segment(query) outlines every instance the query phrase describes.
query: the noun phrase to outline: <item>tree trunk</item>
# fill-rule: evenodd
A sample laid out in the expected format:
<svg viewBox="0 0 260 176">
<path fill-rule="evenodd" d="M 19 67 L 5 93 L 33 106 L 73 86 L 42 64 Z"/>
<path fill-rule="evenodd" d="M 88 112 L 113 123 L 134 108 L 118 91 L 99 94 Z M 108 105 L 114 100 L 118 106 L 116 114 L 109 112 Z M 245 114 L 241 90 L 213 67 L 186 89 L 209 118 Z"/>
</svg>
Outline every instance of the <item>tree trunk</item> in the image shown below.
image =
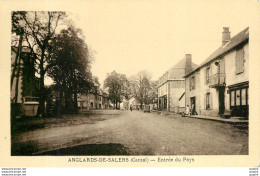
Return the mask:
<svg viewBox="0 0 260 176">
<path fill-rule="evenodd" d="M 78 113 L 77 98 L 77 81 L 75 71 L 74 69 L 74 82 L 75 80 L 74 85 L 74 112 L 77 113 Z"/>
<path fill-rule="evenodd" d="M 21 64 L 20 66 L 21 62 L 21 57 L 19 57 L 18 64 L 18 70 L 16 74 L 16 78 L 15 93 L 15 104 L 17 104 L 18 96 L 18 88 L 19 82 L 20 72 Z"/>
<path fill-rule="evenodd" d="M 45 103 L 44 105 L 45 99 L 45 95 L 44 80 L 44 74 L 45 76 L 43 63 L 44 57 L 44 51 L 46 50 L 42 49 L 42 53 L 40 63 L 39 67 L 40 65 L 40 96 L 39 107 L 38 114 L 39 116 L 43 116 L 44 118 L 45 114 Z"/>
</svg>

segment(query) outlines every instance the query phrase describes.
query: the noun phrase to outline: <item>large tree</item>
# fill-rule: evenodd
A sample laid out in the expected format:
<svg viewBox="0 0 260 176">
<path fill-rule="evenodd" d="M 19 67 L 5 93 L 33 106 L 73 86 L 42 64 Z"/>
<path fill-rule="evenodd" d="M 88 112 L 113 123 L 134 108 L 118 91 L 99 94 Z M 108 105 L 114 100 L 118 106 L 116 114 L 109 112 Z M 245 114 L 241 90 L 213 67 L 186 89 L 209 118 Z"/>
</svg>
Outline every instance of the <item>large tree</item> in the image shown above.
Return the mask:
<svg viewBox="0 0 260 176">
<path fill-rule="evenodd" d="M 61 102 L 64 97 L 65 103 L 65 108 L 66 112 L 77 112 L 77 93 L 85 93 L 91 89 L 94 85 L 95 80 L 93 80 L 90 70 L 91 60 L 89 53 L 88 47 L 84 40 L 81 30 L 75 28 L 71 26 L 67 29 L 62 30 L 56 38 L 52 44 L 53 46 L 53 50 L 49 64 L 54 65 L 48 72 L 49 75 L 54 81 L 57 85 L 58 98 L 58 106 L 61 110 Z"/>
<path fill-rule="evenodd" d="M 140 71 L 140 72 L 130 78 L 132 92 L 132 96 L 140 103 L 141 107 L 141 109 L 143 108 L 143 104 L 148 104 L 150 99 L 149 100 L 149 95 L 151 91 L 151 78 L 150 74 L 144 71 Z"/>
<path fill-rule="evenodd" d="M 20 35 L 20 39 L 22 37 L 27 41 L 27 45 L 31 50 L 36 57 L 36 61 L 35 62 L 37 66 L 36 70 L 37 70 L 39 74 L 40 90 L 40 97 L 39 112 L 38 110 L 39 115 L 44 115 L 44 103 L 45 99 L 44 78 L 49 68 L 53 66 L 49 64 L 51 52 L 51 44 L 54 39 L 56 34 L 56 30 L 58 27 L 61 20 L 66 16 L 64 12 L 39 11 L 28 11 L 26 12 L 22 11 L 12 13 L 13 28 L 17 27 L 17 31 L 22 31 L 24 35 Z"/>
<path fill-rule="evenodd" d="M 114 106 L 114 107 L 118 108 L 118 104 L 122 102 L 123 98 L 129 99 L 129 93 L 127 88 L 129 85 L 129 83 L 125 75 L 123 74 L 116 73 L 114 70 L 113 72 L 109 73 L 106 78 L 104 82 L 104 88 L 108 89 L 108 98 L 113 102 Z"/>
</svg>

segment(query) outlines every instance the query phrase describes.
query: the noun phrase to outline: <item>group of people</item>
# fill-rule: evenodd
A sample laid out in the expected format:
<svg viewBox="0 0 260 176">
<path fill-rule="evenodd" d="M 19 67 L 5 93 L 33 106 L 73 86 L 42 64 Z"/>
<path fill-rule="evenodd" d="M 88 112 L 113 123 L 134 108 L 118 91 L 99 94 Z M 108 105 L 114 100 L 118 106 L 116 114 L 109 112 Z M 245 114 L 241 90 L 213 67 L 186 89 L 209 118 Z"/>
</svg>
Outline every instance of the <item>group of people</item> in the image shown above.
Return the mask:
<svg viewBox="0 0 260 176">
<path fill-rule="evenodd" d="M 197 115 L 198 115 L 193 104 L 192 103 L 192 108 L 190 109 L 189 105 L 187 105 L 185 111 L 184 116 Z"/>
</svg>

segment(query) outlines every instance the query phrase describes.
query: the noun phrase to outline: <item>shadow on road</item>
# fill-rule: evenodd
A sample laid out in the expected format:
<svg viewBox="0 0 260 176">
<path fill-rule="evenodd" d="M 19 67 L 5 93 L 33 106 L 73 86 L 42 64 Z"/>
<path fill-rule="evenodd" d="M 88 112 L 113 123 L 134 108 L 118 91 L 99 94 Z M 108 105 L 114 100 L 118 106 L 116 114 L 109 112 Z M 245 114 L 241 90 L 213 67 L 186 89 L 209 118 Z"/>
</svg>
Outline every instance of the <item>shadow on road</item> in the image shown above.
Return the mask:
<svg viewBox="0 0 260 176">
<path fill-rule="evenodd" d="M 114 155 L 129 155 L 126 149 L 122 144 L 110 143 L 108 144 L 89 144 L 81 145 L 65 148 L 60 149 L 46 152 L 44 152 L 36 155 L 39 156 L 75 156 L 86 155 L 90 156 L 99 155 L 107 155 L 105 156 Z"/>
</svg>

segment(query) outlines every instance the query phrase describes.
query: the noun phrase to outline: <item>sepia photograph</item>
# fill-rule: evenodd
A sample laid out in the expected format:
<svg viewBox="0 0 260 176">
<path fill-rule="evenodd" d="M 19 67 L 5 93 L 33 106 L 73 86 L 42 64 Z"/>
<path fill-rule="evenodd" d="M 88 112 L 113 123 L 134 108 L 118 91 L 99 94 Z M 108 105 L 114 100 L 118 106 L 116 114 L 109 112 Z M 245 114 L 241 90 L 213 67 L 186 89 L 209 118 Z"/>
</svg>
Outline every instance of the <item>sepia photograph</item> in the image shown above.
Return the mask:
<svg viewBox="0 0 260 176">
<path fill-rule="evenodd" d="M 27 159 L 62 160 L 66 163 L 96 163 L 102 160 L 103 164 L 113 162 L 149 164 L 164 163 L 175 163 L 192 164 L 203 162 L 201 158 L 215 156 L 221 166 L 221 157 L 243 157 L 251 157 L 256 146 L 253 142 L 259 142 L 258 138 L 254 136 L 258 128 L 252 125 L 259 125 L 256 116 L 260 112 L 250 113 L 259 106 L 251 99 L 256 99 L 258 89 L 252 73 L 253 65 L 257 65 L 254 46 L 260 42 L 255 37 L 255 32 L 259 30 L 253 22 L 254 13 L 254 3 L 259 6 L 259 2 L 249 3 L 243 0 L 236 1 L 180 1 L 176 0 L 150 1 L 134 1 L 89 1 L 69 4 L 56 2 L 42 5 L 24 5 L 24 8 L 13 8 L 9 4 L 5 23 L 10 35 L 6 35 L 10 42 L 5 42 L 5 48 L 9 49 L 1 59 L 5 60 L 4 69 L 6 93 L 5 100 L 9 108 L 3 110 L 9 114 L 4 116 L 4 122 L 7 134 L 2 132 L 7 150 L 2 150 L 11 158 Z M 227 159 L 223 159 L 223 163 L 233 164 Z M 257 71 L 255 77 L 260 77 Z"/>
</svg>

